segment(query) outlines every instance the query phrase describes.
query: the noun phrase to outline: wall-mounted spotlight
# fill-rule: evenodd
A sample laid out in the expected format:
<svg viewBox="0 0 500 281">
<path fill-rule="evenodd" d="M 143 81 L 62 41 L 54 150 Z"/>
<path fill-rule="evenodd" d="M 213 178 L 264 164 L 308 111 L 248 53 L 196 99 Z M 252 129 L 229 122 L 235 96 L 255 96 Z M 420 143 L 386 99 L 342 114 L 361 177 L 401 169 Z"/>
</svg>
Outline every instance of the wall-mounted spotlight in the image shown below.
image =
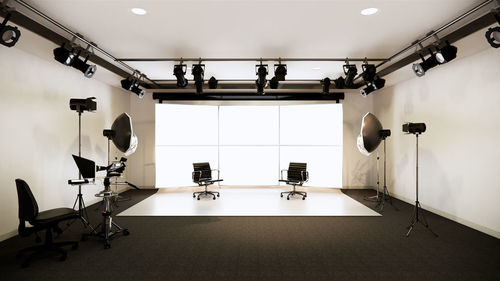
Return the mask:
<svg viewBox="0 0 500 281">
<path fill-rule="evenodd" d="M 267 83 L 267 81 L 266 77 L 268 73 L 268 65 L 264 65 L 261 63 L 260 65 L 256 65 L 256 74 L 258 77 L 257 81 L 256 79 L 257 93 L 263 95 L 264 93 L 264 89 Z"/>
<path fill-rule="evenodd" d="M 498 26 L 496 27 L 490 28 L 486 31 L 485 36 L 489 44 L 494 48 L 499 48 L 500 46 L 500 26 Z M 499 11 L 496 15 L 495 13 L 495 17 L 498 23 L 500 24 L 500 9 L 497 10 Z"/>
<path fill-rule="evenodd" d="M 216 89 L 218 85 L 218 80 L 213 76 L 209 79 L 208 83 L 209 89 Z"/>
<path fill-rule="evenodd" d="M 322 87 L 322 93 L 325 94 L 329 94 L 329 90 L 331 83 L 331 82 L 330 78 L 327 77 L 325 78 L 321 81 Z"/>
<path fill-rule="evenodd" d="M 357 68 L 355 64 L 349 64 L 347 60 L 346 63 L 343 67 L 343 70 L 346 77 L 344 83 L 345 87 L 350 88 L 352 88 L 354 79 L 356 77 L 357 73 Z"/>
<path fill-rule="evenodd" d="M 443 64 L 448 62 L 456 58 L 457 54 L 457 47 L 450 45 L 449 41 L 446 41 L 446 44 L 442 49 L 436 48 L 437 50 L 436 54 L 434 55 L 436 59 L 439 64 Z"/>
<path fill-rule="evenodd" d="M 11 16 L 11 13 L 8 13 L 0 26 L 0 44 L 5 45 L 3 46 L 11 47 L 15 45 L 19 39 L 20 38 L 21 34 L 20 30 L 16 27 L 8 25 L 7 24 Z"/>
<path fill-rule="evenodd" d="M 287 66 L 288 65 L 279 63 L 274 65 L 274 73 L 277 80 L 278 81 L 285 81 L 285 77 L 287 74 Z"/>
<path fill-rule="evenodd" d="M 419 55 L 422 61 L 421 63 L 416 63 L 412 65 L 412 68 L 415 74 L 419 77 L 425 76 L 425 72 L 434 67 L 438 65 L 439 63 L 436 57 L 433 53 L 431 49 L 429 48 L 428 50 L 430 54 L 430 55 L 426 60 L 424 57 L 420 52 Z"/>
<path fill-rule="evenodd" d="M 177 86 L 183 88 L 187 86 L 188 85 L 188 81 L 185 77 L 185 76 L 187 69 L 187 65 L 180 63 L 182 64 L 174 65 L 173 76 L 174 74 L 177 80 Z"/>
<path fill-rule="evenodd" d="M 137 95 L 138 95 L 138 97 L 142 99 L 145 93 L 144 89 L 139 88 L 140 83 L 143 76 L 137 72 L 134 72 L 132 75 L 125 79 L 121 80 L 121 85 L 123 89 L 130 91 Z"/>
<path fill-rule="evenodd" d="M 192 74 L 194 78 L 195 83 L 196 91 L 197 94 L 201 94 L 203 91 L 204 75 L 205 65 L 200 63 L 198 64 L 193 64 L 192 67 Z"/>
</svg>

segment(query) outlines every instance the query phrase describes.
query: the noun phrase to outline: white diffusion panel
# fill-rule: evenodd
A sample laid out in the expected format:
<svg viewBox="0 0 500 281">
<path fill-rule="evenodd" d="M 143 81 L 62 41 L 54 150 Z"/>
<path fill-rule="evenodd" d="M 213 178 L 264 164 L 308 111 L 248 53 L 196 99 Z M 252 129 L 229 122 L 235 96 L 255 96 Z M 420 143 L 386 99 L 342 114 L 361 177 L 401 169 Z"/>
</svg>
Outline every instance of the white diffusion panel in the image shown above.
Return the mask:
<svg viewBox="0 0 500 281">
<path fill-rule="evenodd" d="M 315 105 L 293 105 L 280 107 L 280 145 L 342 145 L 342 133 L 343 121 L 342 104 L 317 104 Z"/>
<path fill-rule="evenodd" d="M 279 163 L 279 146 L 220 146 L 220 164 L 221 176 L 224 180 L 222 184 L 227 185 L 277 185 L 279 177 L 279 173 L 278 169 Z"/>
<path fill-rule="evenodd" d="M 220 106 L 220 145 L 279 145 L 279 110 L 278 106 Z"/>
<path fill-rule="evenodd" d="M 155 111 L 155 145 L 218 145 L 218 106 L 196 105 L 159 104 L 156 104 Z"/>
<path fill-rule="evenodd" d="M 334 187 L 338 188 L 342 187 L 342 146 L 282 146 L 280 149 L 280 169 L 288 169 L 289 162 L 303 162 L 307 163 L 307 169 L 309 173 L 309 181 L 303 185 L 307 186 L 322 187 Z M 286 177 L 285 172 L 284 175 Z"/>
<path fill-rule="evenodd" d="M 216 169 L 218 166 L 218 153 L 217 146 L 156 146 L 156 188 L 169 187 L 174 187 L 191 186 L 195 185 L 192 181 L 193 162 L 209 162 L 212 169 Z M 218 177 L 215 173 L 213 176 Z"/>
</svg>

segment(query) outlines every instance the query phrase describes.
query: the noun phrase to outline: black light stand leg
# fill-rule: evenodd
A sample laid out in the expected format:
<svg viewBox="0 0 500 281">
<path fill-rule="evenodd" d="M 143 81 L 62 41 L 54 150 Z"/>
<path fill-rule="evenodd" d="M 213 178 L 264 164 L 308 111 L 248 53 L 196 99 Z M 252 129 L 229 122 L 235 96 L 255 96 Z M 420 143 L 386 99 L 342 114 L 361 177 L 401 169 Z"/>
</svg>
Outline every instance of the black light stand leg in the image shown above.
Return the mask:
<svg viewBox="0 0 500 281">
<path fill-rule="evenodd" d="M 410 217 L 410 225 L 407 227 L 408 231 L 405 237 L 409 237 L 410 234 L 413 229 L 417 224 L 418 223 L 422 224 L 427 229 L 436 237 L 438 237 L 438 235 L 430 229 L 428 224 L 423 214 L 421 206 L 418 197 L 419 193 L 418 190 L 418 139 L 419 133 L 416 133 L 416 188 L 416 199 L 414 208 L 411 216 Z"/>
<path fill-rule="evenodd" d="M 392 201 L 392 198 L 389 193 L 386 183 L 386 139 L 385 136 L 383 140 L 384 142 L 384 183 L 383 190 L 381 198 L 379 198 L 378 202 L 375 208 L 380 207 L 380 211 L 383 211 L 384 206 L 386 201 L 388 200 L 390 204 L 394 207 L 394 209 L 398 211 L 399 209 L 395 206 L 394 205 Z"/>
<path fill-rule="evenodd" d="M 377 183 L 376 195 L 367 197 L 364 198 L 364 200 L 372 202 L 379 202 L 380 198 L 379 190 L 380 188 L 379 171 L 379 163 L 380 158 L 377 150 L 377 159 L 376 157 L 377 163 Z"/>
</svg>

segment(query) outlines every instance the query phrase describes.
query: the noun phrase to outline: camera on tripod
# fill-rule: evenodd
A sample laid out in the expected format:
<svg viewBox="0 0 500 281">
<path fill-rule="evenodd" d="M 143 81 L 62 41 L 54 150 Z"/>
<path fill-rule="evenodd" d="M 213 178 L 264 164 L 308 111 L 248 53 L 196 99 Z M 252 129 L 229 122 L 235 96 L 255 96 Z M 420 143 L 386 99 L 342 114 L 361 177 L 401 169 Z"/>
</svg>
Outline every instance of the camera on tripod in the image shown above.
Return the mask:
<svg viewBox="0 0 500 281">
<path fill-rule="evenodd" d="M 411 123 L 409 122 L 402 125 L 402 131 L 409 134 L 420 134 L 426 131 L 426 127 L 425 123 Z"/>
<path fill-rule="evenodd" d="M 118 176 L 124 172 L 126 166 L 125 163 L 127 160 L 126 158 L 122 157 L 120 160 L 120 161 L 113 163 L 107 166 L 96 166 L 96 172 L 102 171 L 106 171 L 107 173 L 107 177 L 116 176 Z"/>
</svg>

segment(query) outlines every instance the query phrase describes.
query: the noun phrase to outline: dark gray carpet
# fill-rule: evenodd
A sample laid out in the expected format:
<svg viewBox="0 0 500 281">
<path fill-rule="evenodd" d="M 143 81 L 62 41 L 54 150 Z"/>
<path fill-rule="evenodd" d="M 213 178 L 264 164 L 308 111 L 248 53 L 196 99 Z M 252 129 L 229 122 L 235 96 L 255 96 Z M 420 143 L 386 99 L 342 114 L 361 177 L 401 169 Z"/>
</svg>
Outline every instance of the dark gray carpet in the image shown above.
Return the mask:
<svg viewBox="0 0 500 281">
<path fill-rule="evenodd" d="M 423 227 L 417 226 L 409 238 L 404 237 L 412 206 L 397 200 L 393 200 L 399 211 L 386 204 L 382 217 L 116 217 L 116 222 L 130 229 L 130 236 L 118 236 L 112 242 L 112 249 L 105 250 L 101 241 L 93 238 L 80 243 L 80 248 L 74 251 L 69 250 L 67 259 L 64 263 L 51 256 L 36 260 L 26 269 L 20 268 L 21 260 L 15 258 L 17 250 L 34 244 L 34 237 L 26 238 L 14 237 L 0 243 L 0 275 L 2 280 L 333 280 L 468 280 L 500 280 L 500 240 L 433 214 L 426 213 L 430 226 L 440 237 L 436 238 Z M 131 202 L 121 202 L 119 209 L 125 209 L 153 194 L 151 190 L 130 190 L 123 195 L 133 196 Z M 58 240 L 78 239 L 83 231 L 81 224 L 75 222 Z M 373 195 L 373 190 L 344 190 L 346 194 L 369 206 L 375 205 L 362 199 L 365 195 Z M 90 206 L 92 224 L 97 223 L 101 216 L 94 206 Z"/>
</svg>

